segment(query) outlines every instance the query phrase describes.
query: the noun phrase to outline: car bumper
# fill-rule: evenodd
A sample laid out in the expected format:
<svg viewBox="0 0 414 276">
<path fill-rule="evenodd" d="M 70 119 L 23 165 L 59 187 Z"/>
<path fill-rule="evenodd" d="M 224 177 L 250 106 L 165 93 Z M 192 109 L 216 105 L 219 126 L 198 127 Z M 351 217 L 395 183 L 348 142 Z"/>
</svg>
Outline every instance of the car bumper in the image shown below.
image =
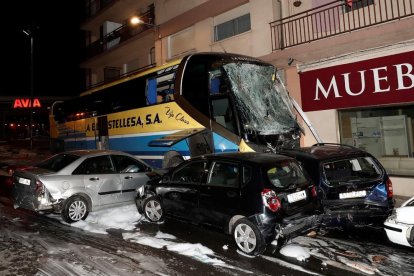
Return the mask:
<svg viewBox="0 0 414 276">
<path fill-rule="evenodd" d="M 363 199 L 356 199 L 352 200 L 325 200 L 321 202 L 324 208 L 324 213 L 323 222 L 325 226 L 336 226 L 344 224 L 366 225 L 376 223 L 383 223 L 392 212 L 394 204 L 393 199 L 382 202 L 376 202 Z"/>
<path fill-rule="evenodd" d="M 59 209 L 61 204 L 57 201 L 53 202 L 50 201 L 50 197 L 48 192 L 41 195 L 37 193 L 32 194 L 23 192 L 18 189 L 14 187 L 12 191 L 14 202 L 14 206 L 17 208 L 21 208 L 31 210 L 36 212 L 43 211 L 50 211 Z"/>
<path fill-rule="evenodd" d="M 414 247 L 414 232 L 413 225 L 400 223 L 395 221 L 394 218 L 390 218 L 385 221 L 384 226 L 385 231 L 389 240 L 394 243 L 410 247 Z"/>
</svg>

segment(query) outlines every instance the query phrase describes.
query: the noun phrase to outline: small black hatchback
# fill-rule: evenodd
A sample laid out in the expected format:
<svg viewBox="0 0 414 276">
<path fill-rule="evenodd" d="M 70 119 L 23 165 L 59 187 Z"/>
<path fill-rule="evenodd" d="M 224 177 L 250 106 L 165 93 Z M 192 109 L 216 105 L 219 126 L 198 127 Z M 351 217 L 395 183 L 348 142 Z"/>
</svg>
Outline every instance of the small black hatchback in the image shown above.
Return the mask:
<svg viewBox="0 0 414 276">
<path fill-rule="evenodd" d="M 262 253 L 269 243 L 281 245 L 286 239 L 308 230 L 313 227 L 312 215 L 316 207 L 316 189 L 307 175 L 301 168 L 296 160 L 290 157 L 275 154 L 257 153 L 241 153 L 240 152 L 205 155 L 185 161 L 162 176 L 150 180 L 138 194 L 136 203 L 139 211 L 151 222 L 162 222 L 166 216 L 188 221 L 192 223 L 214 226 L 233 236 L 237 246 L 244 254 L 255 255 Z"/>
</svg>

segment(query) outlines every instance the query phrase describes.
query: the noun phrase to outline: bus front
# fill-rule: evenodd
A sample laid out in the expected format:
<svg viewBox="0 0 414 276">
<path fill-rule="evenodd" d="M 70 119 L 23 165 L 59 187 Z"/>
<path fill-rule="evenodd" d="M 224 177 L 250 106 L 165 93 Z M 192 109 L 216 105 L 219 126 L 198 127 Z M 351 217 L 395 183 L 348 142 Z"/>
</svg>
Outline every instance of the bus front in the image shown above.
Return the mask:
<svg viewBox="0 0 414 276">
<path fill-rule="evenodd" d="M 303 131 L 296 119 L 296 115 L 290 98 L 285 87 L 277 75 L 275 67 L 257 59 L 241 55 L 214 53 L 200 53 L 188 57 L 181 69 L 183 73 L 179 83 L 181 97 L 177 97 L 177 101 L 187 112 L 208 129 L 211 130 L 211 139 L 209 143 L 213 148 L 210 152 L 241 151 L 277 152 L 279 148 L 291 148 L 298 147 L 301 134 Z"/>
</svg>

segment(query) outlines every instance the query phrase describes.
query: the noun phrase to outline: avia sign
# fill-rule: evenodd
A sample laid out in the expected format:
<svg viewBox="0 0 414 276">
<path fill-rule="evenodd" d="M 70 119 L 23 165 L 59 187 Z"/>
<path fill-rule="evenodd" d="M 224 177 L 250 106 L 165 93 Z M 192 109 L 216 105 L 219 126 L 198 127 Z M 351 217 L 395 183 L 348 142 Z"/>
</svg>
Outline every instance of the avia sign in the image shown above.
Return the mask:
<svg viewBox="0 0 414 276">
<path fill-rule="evenodd" d="M 309 111 L 379 105 L 414 102 L 414 51 L 404 53 L 388 56 L 357 62 L 319 69 L 300 73 L 300 79 L 302 103 L 302 110 Z"/>
<path fill-rule="evenodd" d="M 18 98 L 14 100 L 13 108 L 28 108 L 32 107 L 36 108 L 36 107 L 40 108 L 41 106 L 41 104 L 38 98 L 34 98 L 33 100 L 33 104 L 32 106 L 30 98 Z"/>
</svg>

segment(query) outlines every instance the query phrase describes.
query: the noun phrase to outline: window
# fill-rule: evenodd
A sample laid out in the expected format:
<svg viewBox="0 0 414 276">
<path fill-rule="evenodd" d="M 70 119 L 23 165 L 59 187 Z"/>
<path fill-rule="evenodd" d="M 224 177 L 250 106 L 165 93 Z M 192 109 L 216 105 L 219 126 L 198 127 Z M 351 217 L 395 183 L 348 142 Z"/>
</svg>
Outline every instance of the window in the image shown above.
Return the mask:
<svg viewBox="0 0 414 276">
<path fill-rule="evenodd" d="M 339 111 L 340 131 L 341 143 L 354 146 L 370 153 L 375 156 L 386 169 L 389 174 L 394 175 L 414 176 L 414 138 L 414 119 L 414 105 L 406 106 L 363 109 L 344 111 Z"/>
<path fill-rule="evenodd" d="M 158 71 L 156 77 L 147 79 L 146 92 L 147 105 L 151 105 L 164 102 L 169 102 L 174 100 L 174 89 L 175 73 L 179 65 L 175 65 Z"/>
<path fill-rule="evenodd" d="M 247 186 L 247 183 L 251 181 L 253 174 L 252 168 L 248 166 L 244 166 L 243 169 L 243 188 L 246 184 Z"/>
<path fill-rule="evenodd" d="M 287 161 L 275 165 L 274 167 L 267 169 L 267 174 L 268 178 L 273 185 L 278 188 L 286 187 L 290 187 L 292 185 L 296 185 L 307 182 L 307 179 L 303 173 L 303 172 L 298 164 L 299 163 Z"/>
<path fill-rule="evenodd" d="M 40 164 L 36 166 L 42 168 L 52 171 L 56 172 L 59 171 L 73 162 L 79 158 L 79 156 L 67 154 L 63 154 L 56 155 L 40 163 Z"/>
<path fill-rule="evenodd" d="M 344 0 L 345 2 L 345 6 L 344 4 L 345 10 L 345 12 L 349 12 L 353 10 L 359 9 L 367 6 L 370 5 L 374 4 L 374 0 L 351 0 L 353 1 L 348 0 Z"/>
<path fill-rule="evenodd" d="M 211 100 L 212 112 L 212 116 L 216 122 L 225 127 L 233 132 L 235 132 L 236 129 L 233 112 L 229 103 L 229 99 L 226 95 L 225 97 L 216 98 L 212 98 Z"/>
<path fill-rule="evenodd" d="M 211 169 L 209 174 L 207 183 L 212 186 L 234 187 L 238 187 L 238 165 L 236 164 L 218 162 L 214 162 Z"/>
<path fill-rule="evenodd" d="M 98 157 L 93 157 L 89 158 L 84 161 L 76 168 L 72 174 L 76 175 L 83 174 L 89 175 L 90 174 L 105 174 L 114 173 L 115 171 L 112 165 L 112 163 L 109 156 L 96 156 Z"/>
<path fill-rule="evenodd" d="M 127 156 L 119 155 L 112 155 L 112 159 L 115 165 L 116 169 L 116 171 L 121 173 L 128 172 L 142 172 L 146 171 L 146 166 L 138 161 L 134 159 Z"/>
<path fill-rule="evenodd" d="M 105 67 L 104 70 L 104 81 L 107 82 L 114 80 L 119 79 L 120 75 L 121 69 L 116 67 Z"/>
<path fill-rule="evenodd" d="M 250 14 L 251 13 L 249 13 L 223 23 L 219 24 L 214 27 L 214 41 L 218 41 L 237 35 L 250 30 L 251 29 Z"/>
<path fill-rule="evenodd" d="M 197 184 L 201 182 L 206 166 L 206 162 L 204 161 L 200 161 L 196 162 L 192 162 L 188 164 L 185 165 L 173 174 L 172 178 L 172 182 L 178 182 L 181 184 L 185 183 L 192 184 Z"/>
<path fill-rule="evenodd" d="M 177 56 L 181 55 L 184 53 L 189 52 L 195 49 L 195 32 L 194 27 L 190 27 L 168 37 L 168 56 L 170 59 Z"/>
</svg>

